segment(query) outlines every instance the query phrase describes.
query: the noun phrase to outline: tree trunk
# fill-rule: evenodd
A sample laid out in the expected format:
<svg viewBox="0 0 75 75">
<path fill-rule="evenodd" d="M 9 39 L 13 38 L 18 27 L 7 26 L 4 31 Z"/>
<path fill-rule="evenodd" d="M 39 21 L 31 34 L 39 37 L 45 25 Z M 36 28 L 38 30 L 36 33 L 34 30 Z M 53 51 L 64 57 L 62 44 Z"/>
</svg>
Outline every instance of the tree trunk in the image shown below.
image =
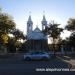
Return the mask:
<svg viewBox="0 0 75 75">
<path fill-rule="evenodd" d="M 55 52 L 56 54 L 55 49 L 55 39 L 53 37 L 53 52 L 55 57 Z"/>
</svg>

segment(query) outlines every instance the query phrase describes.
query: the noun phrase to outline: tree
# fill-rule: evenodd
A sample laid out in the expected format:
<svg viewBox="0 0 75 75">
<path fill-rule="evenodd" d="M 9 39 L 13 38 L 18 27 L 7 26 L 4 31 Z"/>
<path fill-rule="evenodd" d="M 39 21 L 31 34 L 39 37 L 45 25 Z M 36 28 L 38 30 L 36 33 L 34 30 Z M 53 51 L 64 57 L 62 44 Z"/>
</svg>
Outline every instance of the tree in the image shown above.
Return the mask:
<svg viewBox="0 0 75 75">
<path fill-rule="evenodd" d="M 75 19 L 71 18 L 68 20 L 66 27 L 65 25 L 65 29 L 67 29 L 67 30 L 72 32 L 75 31 Z"/>
<path fill-rule="evenodd" d="M 19 40 L 23 39 L 24 41 L 25 37 L 23 33 L 23 32 L 18 29 L 14 29 L 16 30 L 12 31 L 12 34 L 15 36 L 16 40 Z"/>
<path fill-rule="evenodd" d="M 54 54 L 55 56 L 55 47 L 56 41 L 59 37 L 60 39 L 60 35 L 63 30 L 64 29 L 57 27 L 61 24 L 54 23 L 54 20 L 51 24 L 50 22 L 49 24 L 43 32 L 48 35 L 50 36 L 48 37 L 53 39 L 52 45 L 53 43 L 53 48 Z"/>
<path fill-rule="evenodd" d="M 75 47 L 75 34 L 71 34 L 69 38 L 69 44 L 74 47 Z"/>
<path fill-rule="evenodd" d="M 23 42 L 26 38 L 26 37 L 23 33 L 23 32 L 18 29 L 16 29 L 12 31 L 13 36 L 14 34 L 14 38 L 15 46 L 18 48 L 16 49 L 20 49 L 23 43 L 22 40 Z"/>
<path fill-rule="evenodd" d="M 12 17 L 7 14 L 7 13 L 3 13 L 3 12 L 1 12 L 2 10 L 0 10 L 0 38 L 4 40 L 3 38 L 5 37 L 5 35 L 7 36 L 11 31 L 14 30 L 16 25 Z M 3 37 L 4 36 L 4 37 Z"/>
<path fill-rule="evenodd" d="M 8 48 L 8 44 L 9 38 L 8 34 L 10 34 L 12 30 L 14 30 L 16 25 L 12 17 L 6 13 L 2 12 L 2 9 L 0 7 L 0 46 L 3 46 L 4 48 Z M 6 52 L 6 49 L 5 50 Z M 13 50 L 14 50 L 14 49 L 13 48 Z"/>
<path fill-rule="evenodd" d="M 6 14 L 2 13 L 1 15 L 0 13 L 0 32 L 5 33 L 10 33 L 12 29 L 13 31 L 15 29 L 15 25 L 16 25 L 11 16 L 10 16 Z"/>
<path fill-rule="evenodd" d="M 74 43 L 75 39 L 75 18 L 70 18 L 68 21 L 66 27 L 65 25 L 65 29 L 66 29 L 71 32 L 71 36 L 70 34 L 68 45 L 69 43 L 71 47 L 75 47 L 75 41 Z"/>
</svg>

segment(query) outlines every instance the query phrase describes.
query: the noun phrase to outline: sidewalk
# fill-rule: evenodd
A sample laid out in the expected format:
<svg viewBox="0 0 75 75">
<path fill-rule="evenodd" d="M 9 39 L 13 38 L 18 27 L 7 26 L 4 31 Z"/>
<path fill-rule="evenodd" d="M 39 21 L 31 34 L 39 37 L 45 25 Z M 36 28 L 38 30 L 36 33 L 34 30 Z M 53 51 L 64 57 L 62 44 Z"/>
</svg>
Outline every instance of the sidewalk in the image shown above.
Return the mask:
<svg viewBox="0 0 75 75">
<path fill-rule="evenodd" d="M 74 58 L 67 56 L 60 56 L 62 57 L 58 56 L 57 57 L 57 58 L 69 64 L 69 68 L 74 69 L 75 69 L 75 58 L 73 57 Z"/>
</svg>

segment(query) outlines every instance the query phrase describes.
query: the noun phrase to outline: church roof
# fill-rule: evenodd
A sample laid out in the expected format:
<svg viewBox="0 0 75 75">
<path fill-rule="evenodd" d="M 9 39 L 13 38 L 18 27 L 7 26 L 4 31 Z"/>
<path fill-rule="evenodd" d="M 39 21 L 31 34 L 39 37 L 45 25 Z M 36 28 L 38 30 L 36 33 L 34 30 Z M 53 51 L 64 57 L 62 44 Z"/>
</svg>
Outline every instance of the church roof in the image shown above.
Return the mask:
<svg viewBox="0 0 75 75">
<path fill-rule="evenodd" d="M 41 32 L 41 31 L 37 26 L 34 31 L 35 32 Z"/>
<path fill-rule="evenodd" d="M 41 31 L 38 27 L 36 28 L 35 29 L 35 30 L 29 33 L 28 39 L 38 40 L 42 39 L 46 39 L 46 37 Z"/>
</svg>

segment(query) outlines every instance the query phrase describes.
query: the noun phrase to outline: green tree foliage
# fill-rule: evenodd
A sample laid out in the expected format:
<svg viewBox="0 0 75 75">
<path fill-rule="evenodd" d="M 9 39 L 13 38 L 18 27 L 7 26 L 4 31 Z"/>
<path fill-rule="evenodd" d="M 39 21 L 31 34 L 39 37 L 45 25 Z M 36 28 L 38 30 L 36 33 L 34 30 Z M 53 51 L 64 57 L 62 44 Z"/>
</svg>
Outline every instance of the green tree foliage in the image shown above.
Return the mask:
<svg viewBox="0 0 75 75">
<path fill-rule="evenodd" d="M 69 46 L 75 47 L 75 32 L 74 32 L 70 35 L 69 39 L 69 43 L 67 43 L 71 45 Z"/>
<path fill-rule="evenodd" d="M 14 30 L 16 25 L 12 17 L 6 13 L 3 13 L 1 7 L 0 10 L 0 42 L 1 40 L 4 44 L 8 38 L 7 37 L 9 33 L 11 33 L 12 30 Z M 4 43 L 4 41 L 5 41 L 5 42 Z"/>
<path fill-rule="evenodd" d="M 62 28 L 59 28 L 59 25 L 61 25 L 53 22 L 49 24 L 43 32 L 48 35 L 49 35 L 49 37 L 53 38 L 53 42 L 52 42 L 54 50 L 53 48 L 54 51 L 54 55 L 55 53 L 55 49 L 56 39 L 60 38 L 60 35 L 63 30 Z"/>
<path fill-rule="evenodd" d="M 67 23 L 66 27 L 64 28 L 67 29 L 69 31 L 74 31 L 75 29 L 75 19 L 71 18 L 70 18 Z"/>
<path fill-rule="evenodd" d="M 15 29 L 15 25 L 16 25 L 11 16 L 8 15 L 3 13 L 0 13 L 0 33 L 3 33 L 1 34 L 6 33 L 7 33 L 7 34 L 11 32 L 11 30 L 14 30 Z"/>
<path fill-rule="evenodd" d="M 71 32 L 71 35 L 70 35 L 68 44 L 70 44 L 70 46 L 74 46 L 75 48 L 75 18 L 70 18 L 68 21 L 66 27 L 65 25 L 65 29 L 66 29 Z"/>
<path fill-rule="evenodd" d="M 24 40 L 25 38 L 24 34 L 23 33 L 23 32 L 18 29 L 16 29 L 11 33 L 14 35 L 17 40 L 22 39 Z"/>
<path fill-rule="evenodd" d="M 57 24 L 53 22 L 54 23 L 50 23 L 43 32 L 48 35 L 50 35 L 48 36 L 53 38 L 53 40 L 59 38 L 61 33 L 63 30 L 64 29 L 60 28 L 59 27 L 60 24 Z"/>
<path fill-rule="evenodd" d="M 17 49 L 20 50 L 18 49 L 22 50 L 21 47 L 23 43 L 21 42 L 25 40 L 26 38 L 22 31 L 18 30 L 20 29 L 16 29 L 12 31 L 12 33 L 14 36 L 13 40 Z M 21 40 L 22 40 L 22 41 L 21 41 Z"/>
</svg>

